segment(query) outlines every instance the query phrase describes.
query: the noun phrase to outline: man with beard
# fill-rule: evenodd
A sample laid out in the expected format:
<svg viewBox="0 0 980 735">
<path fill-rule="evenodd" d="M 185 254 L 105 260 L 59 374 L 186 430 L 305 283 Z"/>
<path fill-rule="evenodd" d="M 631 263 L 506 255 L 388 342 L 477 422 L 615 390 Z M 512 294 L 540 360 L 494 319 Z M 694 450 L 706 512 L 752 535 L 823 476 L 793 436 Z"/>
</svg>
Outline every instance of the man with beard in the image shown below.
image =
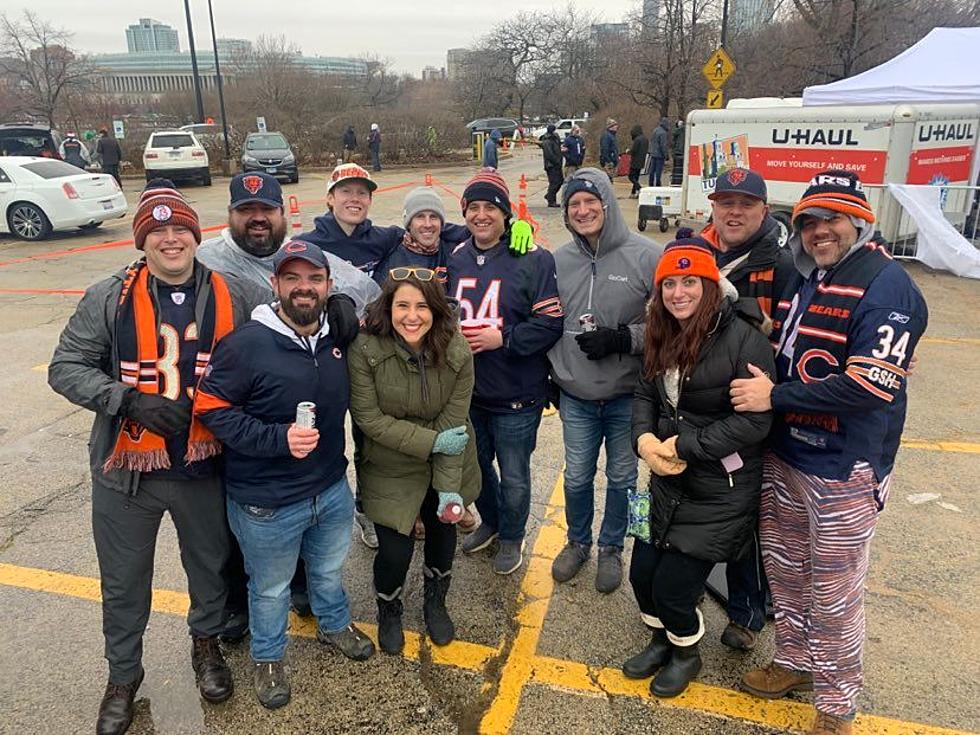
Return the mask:
<svg viewBox="0 0 980 735">
<path fill-rule="evenodd" d="M 216 237 L 203 242 L 197 252 L 197 260 L 212 270 L 249 281 L 266 290 L 270 302 L 273 298 L 270 282 L 275 254 L 286 238 L 287 226 L 280 183 L 272 176 L 262 172 L 238 174 L 231 180 L 228 226 Z M 327 301 L 327 320 L 332 336 L 340 347 L 346 347 L 357 334 L 359 317 L 363 315 L 366 305 L 381 293 L 377 284 L 355 267 L 335 256 L 326 254 L 337 291 Z M 247 582 L 241 554 L 234 541 L 228 573 L 229 591 L 227 605 L 227 625 L 221 637 L 224 642 L 239 642 L 248 631 Z M 310 614 L 304 565 L 301 558 L 292 585 L 293 608 L 301 615 Z M 361 512 L 356 514 L 363 542 L 370 548 L 378 547 L 373 526 Z"/>
<path fill-rule="evenodd" d="M 249 597 L 253 682 L 259 702 L 270 710 L 287 704 L 291 692 L 283 663 L 289 603 L 287 587 L 301 555 L 305 559 L 312 610 L 317 619 L 317 639 L 354 660 L 365 660 L 375 652 L 372 642 L 352 624 L 349 600 L 343 586 L 343 565 L 349 550 L 354 503 L 346 475 L 344 423 L 349 401 L 349 383 L 345 351 L 336 342 L 323 314 L 331 285 L 327 259 L 319 247 L 298 240 L 285 243 L 275 255 L 272 287 L 278 302 L 256 308 L 252 320 L 229 336 L 227 348 L 215 351 L 197 393 L 194 412 L 224 445 L 224 475 L 229 523 L 240 544 L 250 578 Z M 306 428 L 293 421 L 300 402 L 315 403 L 316 428 Z"/>
</svg>

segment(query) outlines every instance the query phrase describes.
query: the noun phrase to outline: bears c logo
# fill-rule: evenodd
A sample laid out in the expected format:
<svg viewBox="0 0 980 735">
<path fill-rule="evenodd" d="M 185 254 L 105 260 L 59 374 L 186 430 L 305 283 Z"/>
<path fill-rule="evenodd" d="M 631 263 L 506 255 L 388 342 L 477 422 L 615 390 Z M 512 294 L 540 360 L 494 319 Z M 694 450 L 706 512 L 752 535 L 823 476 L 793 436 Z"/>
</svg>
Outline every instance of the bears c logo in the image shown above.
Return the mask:
<svg viewBox="0 0 980 735">
<path fill-rule="evenodd" d="M 746 173 L 744 169 L 736 168 L 728 172 L 728 178 L 732 185 L 738 186 L 746 179 Z"/>
<path fill-rule="evenodd" d="M 254 195 L 263 187 L 264 183 L 262 177 L 255 175 L 247 175 L 242 180 L 243 185 L 248 192 Z"/>
</svg>

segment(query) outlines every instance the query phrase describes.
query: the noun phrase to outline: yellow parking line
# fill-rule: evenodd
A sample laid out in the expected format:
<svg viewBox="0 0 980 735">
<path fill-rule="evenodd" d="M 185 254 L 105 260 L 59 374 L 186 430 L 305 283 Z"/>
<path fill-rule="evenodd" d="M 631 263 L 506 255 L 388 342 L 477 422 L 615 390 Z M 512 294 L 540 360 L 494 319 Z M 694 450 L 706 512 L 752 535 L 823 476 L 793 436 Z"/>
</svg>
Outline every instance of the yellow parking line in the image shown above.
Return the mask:
<svg viewBox="0 0 980 735">
<path fill-rule="evenodd" d="M 43 372 L 47 372 L 48 368 L 48 363 L 44 363 L 35 366 L 31 368 L 32 371 Z"/>
<path fill-rule="evenodd" d="M 812 705 L 792 700 L 763 700 L 737 691 L 695 682 L 680 696 L 672 699 L 659 699 L 649 694 L 649 679 L 633 680 L 627 678 L 617 669 L 590 667 L 584 664 L 537 655 L 532 662 L 532 683 L 569 691 L 600 696 L 626 696 L 647 699 L 652 705 L 686 710 L 742 720 L 785 731 L 808 732 L 815 714 Z M 858 735 L 969 735 L 971 733 L 925 724 L 901 721 L 872 715 L 859 714 L 855 721 L 854 732 Z"/>
<path fill-rule="evenodd" d="M 538 533 L 521 587 L 517 617 L 518 631 L 502 669 L 497 691 L 480 724 L 479 731 L 482 735 L 503 735 L 511 730 L 524 686 L 530 680 L 537 647 L 553 591 L 553 581 L 551 575 L 551 563 L 564 544 L 565 534 L 560 519 L 564 503 L 563 484 L 563 473 L 560 473 L 548 503 L 545 521 Z"/>
<path fill-rule="evenodd" d="M 98 579 L 33 568 L 0 563 L 0 585 L 54 594 L 97 602 L 101 601 L 100 583 Z M 498 649 L 484 645 L 457 640 L 445 647 L 431 646 L 431 657 L 435 663 L 481 673 L 489 660 L 500 653 Z M 151 606 L 153 612 L 184 617 L 187 613 L 189 606 L 188 594 L 169 590 L 154 589 Z M 316 621 L 311 618 L 301 618 L 290 612 L 289 634 L 297 637 L 316 638 Z M 422 640 L 421 633 L 406 630 L 403 657 L 418 661 Z M 358 626 L 377 642 L 376 624 L 357 622 Z"/>
<path fill-rule="evenodd" d="M 901 446 L 905 448 L 957 453 L 961 453 L 980 454 L 980 443 L 945 441 L 932 441 L 916 439 L 902 439 Z"/>
</svg>

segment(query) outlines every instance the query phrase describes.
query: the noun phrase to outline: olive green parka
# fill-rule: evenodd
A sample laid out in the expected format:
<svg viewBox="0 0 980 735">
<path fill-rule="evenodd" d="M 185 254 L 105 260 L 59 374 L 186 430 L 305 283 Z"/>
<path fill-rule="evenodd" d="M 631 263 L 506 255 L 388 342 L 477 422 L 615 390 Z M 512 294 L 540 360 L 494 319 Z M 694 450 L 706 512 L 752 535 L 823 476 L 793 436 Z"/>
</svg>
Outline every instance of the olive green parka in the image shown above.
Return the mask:
<svg viewBox="0 0 980 735">
<path fill-rule="evenodd" d="M 473 359 L 468 344 L 460 333 L 455 334 L 448 348 L 445 363 L 437 367 L 426 358 L 423 363 L 402 344 L 394 339 L 361 333 L 347 352 L 351 386 L 350 409 L 354 421 L 364 435 L 356 461 L 357 482 L 364 512 L 374 522 L 409 535 L 429 486 L 439 491 L 460 493 L 466 505 L 474 501 L 480 492 L 481 484 L 473 427 L 469 419 L 470 401 L 474 383 Z M 435 439 L 440 430 L 466 425 L 469 438 L 463 453 L 457 456 L 431 454 Z"/>
</svg>

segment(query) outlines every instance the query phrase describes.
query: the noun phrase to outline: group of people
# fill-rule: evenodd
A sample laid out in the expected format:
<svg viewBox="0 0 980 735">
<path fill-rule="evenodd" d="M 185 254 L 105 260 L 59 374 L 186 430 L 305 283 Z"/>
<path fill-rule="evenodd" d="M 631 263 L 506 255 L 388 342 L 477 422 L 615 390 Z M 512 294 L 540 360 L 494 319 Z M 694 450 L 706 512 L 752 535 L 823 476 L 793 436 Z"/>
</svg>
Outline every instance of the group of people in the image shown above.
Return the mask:
<svg viewBox="0 0 980 735">
<path fill-rule="evenodd" d="M 634 125 L 630 131 L 630 137 L 628 178 L 632 186 L 629 198 L 636 198 L 641 188 L 640 178 L 645 168 L 648 171 L 648 186 L 661 186 L 662 177 L 667 159 L 673 158 L 673 168 L 670 178 L 671 185 L 679 185 L 682 181 L 685 152 L 684 121 L 679 119 L 672 130 L 666 117 L 661 119 L 649 138 L 645 135 L 642 125 Z M 611 181 L 615 178 L 619 166 L 620 152 L 617 136 L 620 123 L 609 117 L 600 144 L 600 165 L 607 173 Z"/>
<path fill-rule="evenodd" d="M 100 163 L 103 172 L 113 176 L 120 185 L 119 167 L 122 157 L 122 153 L 120 145 L 116 138 L 111 136 L 107 128 L 103 127 L 98 131 L 98 138 L 92 151 L 77 136 L 74 132 L 68 132 L 59 147 L 59 154 L 64 161 L 85 171 L 94 162 Z"/>
<path fill-rule="evenodd" d="M 835 170 L 816 175 L 794 212 L 790 250 L 780 249 L 762 177 L 740 168 L 719 177 L 712 199 L 712 225 L 699 235 L 683 231 L 665 248 L 629 230 L 606 171 L 579 167 L 564 182 L 560 205 L 571 240 L 553 253 L 534 245 L 526 224 L 514 220 L 507 183 L 493 168 L 482 169 L 466 185 L 461 202 L 462 225 L 450 223 L 439 195 L 423 186 L 406 195 L 402 226 L 378 227 L 367 218 L 376 183 L 362 167 L 345 162 L 329 177 L 326 212 L 313 230 L 287 242 L 281 190 L 274 178 L 255 172 L 232 179 L 228 229 L 202 245 L 197 214 L 166 180 L 148 183 L 133 219 L 139 261 L 88 290 L 61 336 L 48 372 L 53 389 L 97 414 L 92 433 L 93 528 L 101 574 L 108 682 L 99 713 L 99 733 L 125 733 L 142 676 L 142 636 L 148 619 L 154 541 L 164 510 L 176 525 L 191 599 L 192 664 L 203 699 L 219 703 L 233 694 L 233 679 L 218 642 L 251 635 L 253 686 L 261 704 L 275 709 L 291 698 L 284 661 L 288 607 L 316 616 L 318 640 L 356 661 L 371 657 L 375 646 L 353 623 L 341 576 L 356 513 L 364 542 L 377 548 L 373 570 L 380 648 L 391 655 L 403 650 L 403 597 L 417 520 L 423 525 L 424 628 L 434 645 L 447 645 L 457 634 L 447 606 L 460 518 L 474 501 L 481 521 L 460 546 L 469 555 L 495 546 L 491 568 L 504 576 L 522 567 L 531 496 L 531 461 L 544 406 L 558 404 L 562 425 L 567 542 L 551 566 L 559 584 L 575 578 L 592 557 L 597 461 L 604 445 L 606 485 L 594 587 L 607 595 L 622 585 L 625 537 L 635 537 L 629 579 L 651 642 L 622 666 L 626 677 L 651 678 L 655 696 L 676 696 L 698 675 L 704 625 L 698 606 L 711 567 L 727 562 L 730 623 L 721 639 L 733 648 L 751 649 L 765 621 L 766 570 L 776 612 L 777 653 L 770 667 L 744 675 L 743 688 L 765 698 L 813 687 L 818 714 L 813 733 L 848 733 L 861 681 L 864 582 L 875 518 L 883 505 L 905 415 L 907 370 L 927 318 L 925 303 L 912 281 L 875 238 L 872 213 L 856 175 Z M 352 417 L 356 489 L 348 487 L 344 417 Z M 307 401 L 316 405 L 313 426 L 296 412 Z M 650 481 L 640 483 L 637 457 L 650 469 Z"/>
<path fill-rule="evenodd" d="M 380 160 L 381 142 L 381 135 L 379 123 L 371 123 L 368 139 L 368 147 L 371 158 L 372 169 L 376 172 L 382 171 Z M 342 137 L 342 163 L 349 163 L 353 161 L 353 156 L 357 148 L 357 138 L 353 125 L 348 125 Z"/>
</svg>

